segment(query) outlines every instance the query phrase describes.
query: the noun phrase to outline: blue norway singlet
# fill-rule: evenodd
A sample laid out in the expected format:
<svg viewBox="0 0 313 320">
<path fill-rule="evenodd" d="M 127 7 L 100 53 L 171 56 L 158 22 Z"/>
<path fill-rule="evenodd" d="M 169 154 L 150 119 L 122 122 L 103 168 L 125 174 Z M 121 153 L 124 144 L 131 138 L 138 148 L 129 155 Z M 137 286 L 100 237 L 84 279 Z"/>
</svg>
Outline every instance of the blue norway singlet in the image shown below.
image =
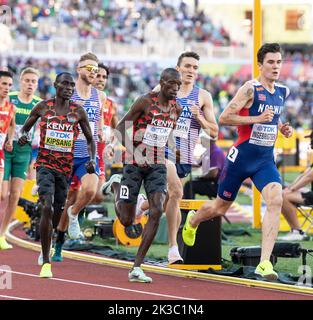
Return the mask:
<svg viewBox="0 0 313 320">
<path fill-rule="evenodd" d="M 199 88 L 195 85 L 192 90 L 187 97 L 179 98 L 175 98 L 180 104 L 182 108 L 181 114 L 177 121 L 176 127 L 173 133 L 176 140 L 176 146 L 179 151 L 180 149 L 180 163 L 185 164 L 193 164 L 193 154 L 199 135 L 201 127 L 199 123 L 192 114 L 190 110 L 190 107 L 195 104 L 195 105 L 199 106 Z M 203 115 L 203 112 L 200 108 L 200 114 Z"/>
<path fill-rule="evenodd" d="M 86 111 L 96 147 L 97 147 L 98 135 L 98 122 L 100 118 L 100 114 L 101 104 L 99 100 L 99 96 L 97 90 L 92 86 L 90 98 L 86 99 L 81 98 L 78 93 L 76 89 L 75 89 L 71 99 L 76 103 L 81 105 Z M 79 128 L 79 135 L 75 143 L 74 148 L 74 158 L 82 158 L 89 157 L 87 141 L 80 127 Z M 97 149 L 96 152 L 97 155 Z"/>
<path fill-rule="evenodd" d="M 280 115 L 283 110 L 285 100 L 289 94 L 289 90 L 286 86 L 275 84 L 274 89 L 275 89 L 274 93 L 271 93 L 263 87 L 259 81 L 253 79 L 252 83 L 254 88 L 254 101 L 249 109 L 242 108 L 239 115 L 244 116 L 259 116 L 267 109 L 274 110 L 274 117 L 270 123 L 259 123 L 255 124 L 238 126 L 238 139 L 234 146 L 241 151 L 241 154 L 246 152 L 250 159 L 251 156 L 260 162 L 263 159 L 273 159 L 274 153 L 273 155 L 274 145 L 277 137 L 278 129 L 278 123 Z M 229 160 L 233 159 L 231 156 Z"/>
<path fill-rule="evenodd" d="M 238 139 L 235 144 L 231 147 L 228 153 L 224 168 L 220 177 L 218 195 L 225 200 L 234 200 L 237 194 L 241 184 L 246 178 L 250 177 L 260 192 L 269 182 L 281 182 L 279 174 L 274 161 L 274 146 L 278 132 L 278 124 L 280 116 L 284 108 L 285 99 L 289 96 L 289 90 L 286 86 L 275 84 L 273 94 L 264 88 L 260 82 L 256 80 L 251 81 L 254 88 L 254 101 L 249 109 L 245 108 L 241 109 L 239 116 L 260 116 L 266 109 L 270 109 L 274 111 L 274 116 L 271 122 L 238 126 Z"/>
</svg>

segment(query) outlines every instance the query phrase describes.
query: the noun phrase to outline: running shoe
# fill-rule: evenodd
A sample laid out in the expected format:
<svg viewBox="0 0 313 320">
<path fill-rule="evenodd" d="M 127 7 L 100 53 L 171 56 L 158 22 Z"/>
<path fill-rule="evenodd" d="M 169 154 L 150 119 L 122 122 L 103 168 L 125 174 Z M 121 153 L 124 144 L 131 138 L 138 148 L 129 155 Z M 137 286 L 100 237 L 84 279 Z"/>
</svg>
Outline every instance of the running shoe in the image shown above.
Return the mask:
<svg viewBox="0 0 313 320">
<path fill-rule="evenodd" d="M 67 211 L 68 217 L 69 217 L 68 234 L 71 239 L 78 239 L 80 236 L 81 231 L 78 219 L 78 215 L 74 216 L 73 214 L 72 216 L 72 206 L 70 206 Z"/>
<path fill-rule="evenodd" d="M 180 254 L 177 245 L 175 245 L 170 248 L 169 247 L 168 256 L 168 263 L 171 264 L 179 264 L 183 263 L 183 259 Z"/>
<path fill-rule="evenodd" d="M 145 274 L 141 268 L 139 267 L 135 267 L 129 272 L 128 277 L 129 281 L 132 282 L 150 283 L 152 282 L 152 278 L 145 275 Z"/>
<path fill-rule="evenodd" d="M 195 242 L 196 236 L 196 232 L 198 227 L 193 228 L 190 224 L 190 218 L 196 214 L 197 213 L 193 210 L 191 210 L 190 212 L 189 210 L 187 217 L 186 216 L 186 221 L 183 228 L 182 235 L 183 240 L 185 244 L 189 246 L 193 246 Z"/>
<path fill-rule="evenodd" d="M 122 175 L 120 174 L 113 174 L 108 181 L 104 183 L 101 187 L 102 194 L 105 196 L 106 195 L 110 195 L 108 194 L 112 193 L 112 185 L 115 181 L 115 183 L 120 183 L 122 178 Z"/>
<path fill-rule="evenodd" d="M 273 270 L 273 266 L 271 262 L 269 260 L 265 260 L 261 262 L 258 265 L 255 270 L 255 274 L 257 274 L 269 281 L 274 281 L 278 279 L 278 274 Z"/>
<path fill-rule="evenodd" d="M 62 250 L 63 244 L 61 243 L 56 243 L 55 246 L 55 251 L 53 256 L 52 257 L 52 261 L 55 262 L 62 262 L 63 260 L 62 254 Z"/>
<path fill-rule="evenodd" d="M 291 231 L 284 236 L 279 237 L 277 238 L 278 240 L 287 241 L 300 241 L 309 240 L 309 236 L 304 232 L 301 230 L 292 229 Z"/>
<path fill-rule="evenodd" d="M 5 250 L 12 249 L 13 247 L 12 245 L 7 242 L 4 236 L 3 236 L 1 237 L 0 238 L 0 250 Z"/>
<path fill-rule="evenodd" d="M 42 266 L 41 271 L 39 276 L 42 278 L 52 278 L 53 276 L 52 272 L 51 271 L 51 265 L 50 263 L 46 263 Z"/>
</svg>

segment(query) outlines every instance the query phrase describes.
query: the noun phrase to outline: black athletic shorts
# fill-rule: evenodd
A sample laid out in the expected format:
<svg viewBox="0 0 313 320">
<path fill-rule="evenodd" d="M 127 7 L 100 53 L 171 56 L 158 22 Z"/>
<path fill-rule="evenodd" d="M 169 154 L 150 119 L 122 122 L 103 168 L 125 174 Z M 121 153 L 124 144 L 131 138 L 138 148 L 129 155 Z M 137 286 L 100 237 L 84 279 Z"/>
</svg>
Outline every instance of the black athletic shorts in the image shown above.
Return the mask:
<svg viewBox="0 0 313 320">
<path fill-rule="evenodd" d="M 313 191 L 308 191 L 310 192 L 301 193 L 302 197 L 304 200 L 304 205 L 313 205 Z"/>
<path fill-rule="evenodd" d="M 41 167 L 37 167 L 37 184 L 39 188 L 38 191 L 39 197 L 47 195 L 54 195 L 53 203 L 55 208 L 57 207 L 60 208 L 64 206 L 67 196 L 70 178 L 66 176 L 60 172 L 49 168 Z"/>
<path fill-rule="evenodd" d="M 128 164 L 123 167 L 123 175 L 120 186 L 120 190 L 119 199 L 133 204 L 137 203 L 137 198 L 143 181 L 144 183 L 144 187 L 148 196 L 156 192 L 167 193 L 167 173 L 166 166 L 162 164 L 152 164 L 151 166 L 143 167 L 139 167 L 136 165 Z"/>
</svg>

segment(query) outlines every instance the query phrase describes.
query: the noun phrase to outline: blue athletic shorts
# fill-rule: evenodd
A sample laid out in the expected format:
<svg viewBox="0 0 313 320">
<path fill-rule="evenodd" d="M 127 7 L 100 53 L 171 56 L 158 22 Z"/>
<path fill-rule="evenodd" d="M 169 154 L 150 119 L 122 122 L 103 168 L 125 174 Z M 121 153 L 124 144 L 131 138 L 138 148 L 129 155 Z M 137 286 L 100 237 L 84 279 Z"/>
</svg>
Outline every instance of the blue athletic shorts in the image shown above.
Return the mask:
<svg viewBox="0 0 313 320">
<path fill-rule="evenodd" d="M 185 178 L 192 170 L 192 165 L 190 164 L 182 164 L 176 163 L 178 164 L 175 164 L 178 176 L 180 177 L 178 178 Z"/>
<path fill-rule="evenodd" d="M 282 183 L 280 175 L 275 164 L 274 160 L 270 161 L 264 162 L 257 167 L 253 163 L 250 167 L 246 162 L 245 166 L 241 165 L 241 166 L 226 159 L 224 167 L 222 171 L 219 179 L 218 194 L 219 197 L 227 201 L 234 201 L 236 197 L 242 183 L 246 178 L 251 178 L 257 189 L 261 192 L 266 185 L 273 182 Z"/>
<path fill-rule="evenodd" d="M 72 177 L 75 175 L 77 176 L 79 180 L 87 173 L 85 166 L 85 165 L 90 159 L 90 157 L 76 158 L 74 156 L 74 164 L 73 168 Z M 98 177 L 99 175 L 99 168 L 98 157 L 96 160 L 96 173 Z"/>
</svg>

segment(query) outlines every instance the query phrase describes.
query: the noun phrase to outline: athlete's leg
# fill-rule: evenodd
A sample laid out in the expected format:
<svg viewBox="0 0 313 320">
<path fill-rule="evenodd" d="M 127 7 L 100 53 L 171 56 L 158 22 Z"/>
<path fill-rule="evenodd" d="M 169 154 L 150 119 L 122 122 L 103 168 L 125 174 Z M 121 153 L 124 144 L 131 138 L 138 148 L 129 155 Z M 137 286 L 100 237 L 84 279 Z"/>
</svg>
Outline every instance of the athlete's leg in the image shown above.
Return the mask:
<svg viewBox="0 0 313 320">
<path fill-rule="evenodd" d="M 11 220 L 14 215 L 20 196 L 23 189 L 24 184 L 25 180 L 17 177 L 11 179 L 10 186 L 10 191 L 8 197 L 8 204 L 4 214 L 2 222 L 0 228 L 0 237 L 4 235 Z"/>
<path fill-rule="evenodd" d="M 304 200 L 300 191 L 296 191 L 284 190 L 283 192 L 283 196 L 282 213 L 287 221 L 290 227 L 295 230 L 299 230 L 301 229 L 299 221 L 297 215 L 297 209 L 295 205 L 296 204 L 303 204 Z"/>
<path fill-rule="evenodd" d="M 125 165 L 123 169 L 123 175 L 120 183 L 113 182 L 111 187 L 114 193 L 115 199 L 115 209 L 117 216 L 121 222 L 125 227 L 132 225 L 134 221 L 136 213 L 136 205 L 138 196 L 142 183 L 143 178 L 142 175 L 141 170 L 138 166 L 132 165 Z"/>
<path fill-rule="evenodd" d="M 73 216 L 78 215 L 79 212 L 87 205 L 92 201 L 97 191 L 98 181 L 98 176 L 95 174 L 85 174 L 85 175 L 81 177 L 81 187 L 78 193 L 77 198 L 74 204 L 73 204 L 71 212 Z"/>
<path fill-rule="evenodd" d="M 52 220 L 54 211 L 53 206 L 55 190 L 55 177 L 56 173 L 54 171 L 44 168 L 39 168 L 37 172 L 37 183 L 39 187 L 38 191 L 39 195 L 39 198 L 41 205 L 40 234 L 40 238 L 42 247 L 43 264 L 50 263 L 49 258 L 51 242 L 53 227 Z"/>
<path fill-rule="evenodd" d="M 68 227 L 68 216 L 67 212 L 68 208 L 74 204 L 76 200 L 78 192 L 78 189 L 76 188 L 70 188 L 68 192 L 64 208 L 57 227 L 57 230 L 61 232 L 65 233 Z"/>
<path fill-rule="evenodd" d="M 142 240 L 138 249 L 133 267 L 140 267 L 141 263 L 142 263 L 147 252 L 150 247 L 158 229 L 160 218 L 163 212 L 163 205 L 166 197 L 165 193 L 156 192 L 152 194 L 148 194 L 149 208 L 149 218 L 147 223 L 145 226 L 142 237 Z"/>
<path fill-rule="evenodd" d="M 181 223 L 180 202 L 183 196 L 183 187 L 181 181 L 178 176 L 176 170 L 175 164 L 168 160 L 166 164 L 167 173 L 168 198 L 165 209 L 167 221 L 168 228 L 169 248 L 175 245 L 177 246 L 177 235 L 178 229 Z"/>
<path fill-rule="evenodd" d="M 261 261 L 266 260 L 270 260 L 270 258 L 277 236 L 279 230 L 280 216 L 282 205 L 282 187 L 280 183 L 276 182 L 268 183 L 262 190 L 262 195 L 266 204 L 266 209 L 264 217 L 262 223 L 262 248 Z"/>
<path fill-rule="evenodd" d="M 196 228 L 201 222 L 209 220 L 219 216 L 224 216 L 230 207 L 232 205 L 233 201 L 227 201 L 217 196 L 217 198 L 213 200 L 209 200 L 202 205 L 200 209 L 196 212 L 196 214 L 191 217 L 189 221 L 190 225 L 194 228 Z"/>
<path fill-rule="evenodd" d="M 98 183 L 97 190 L 95 197 L 93 198 L 92 203 L 97 204 L 103 202 L 104 198 L 102 191 L 102 186 L 105 182 L 105 176 L 102 174 L 100 174 Z"/>
</svg>

